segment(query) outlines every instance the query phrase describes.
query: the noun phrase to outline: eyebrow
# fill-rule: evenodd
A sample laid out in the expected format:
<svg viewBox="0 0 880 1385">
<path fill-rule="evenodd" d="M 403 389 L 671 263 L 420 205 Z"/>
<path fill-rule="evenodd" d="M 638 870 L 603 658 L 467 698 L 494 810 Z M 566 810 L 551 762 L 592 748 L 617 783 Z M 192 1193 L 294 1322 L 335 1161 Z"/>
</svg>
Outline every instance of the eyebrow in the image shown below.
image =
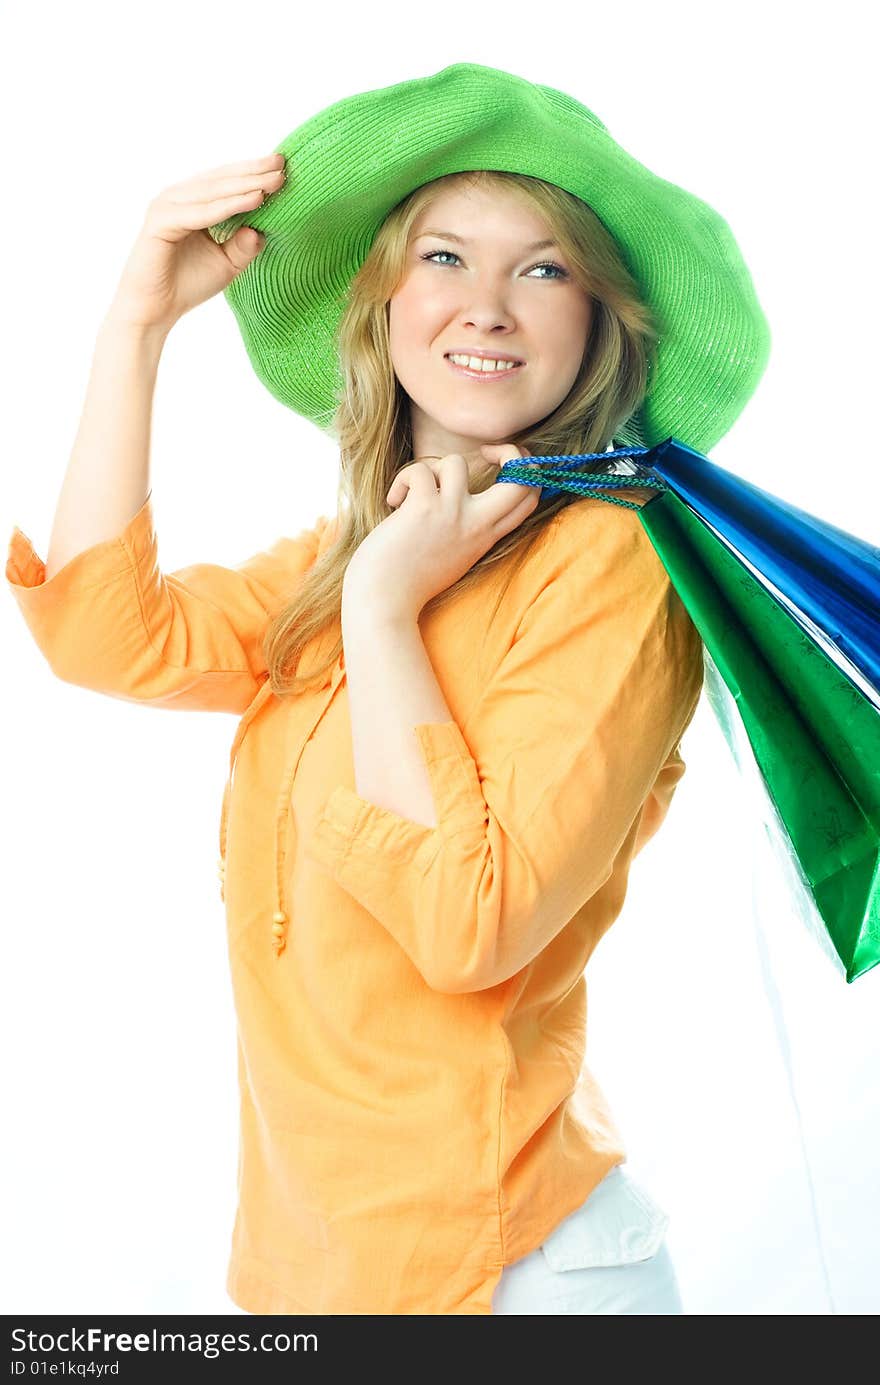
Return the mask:
<svg viewBox="0 0 880 1385">
<path fill-rule="evenodd" d="M 428 229 L 418 234 L 415 238 L 417 240 L 427 236 L 449 239 L 463 245 L 469 244 L 468 240 L 448 231 L 433 229 Z M 559 245 L 557 241 L 551 239 L 544 239 L 524 247 L 526 253 Z"/>
</svg>

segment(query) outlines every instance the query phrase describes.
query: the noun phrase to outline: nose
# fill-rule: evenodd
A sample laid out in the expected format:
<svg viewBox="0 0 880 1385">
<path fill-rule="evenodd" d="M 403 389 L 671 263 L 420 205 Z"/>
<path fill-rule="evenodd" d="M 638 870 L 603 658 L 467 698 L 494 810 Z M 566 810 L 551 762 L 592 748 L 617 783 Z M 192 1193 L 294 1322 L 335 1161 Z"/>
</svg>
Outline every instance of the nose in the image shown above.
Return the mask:
<svg viewBox="0 0 880 1385">
<path fill-rule="evenodd" d="M 460 319 L 463 325 L 472 327 L 475 331 L 488 332 L 496 329 L 511 330 L 515 325 L 515 318 L 509 306 L 505 285 L 502 279 L 486 278 L 469 286 L 466 298 L 463 302 L 460 315 Z"/>
</svg>

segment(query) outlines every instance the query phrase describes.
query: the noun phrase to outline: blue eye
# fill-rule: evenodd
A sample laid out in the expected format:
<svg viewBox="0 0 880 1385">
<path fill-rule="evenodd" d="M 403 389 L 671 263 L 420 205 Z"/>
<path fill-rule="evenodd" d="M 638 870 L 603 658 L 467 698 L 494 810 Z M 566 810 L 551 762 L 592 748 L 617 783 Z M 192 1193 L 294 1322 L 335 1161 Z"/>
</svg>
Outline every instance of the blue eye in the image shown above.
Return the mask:
<svg viewBox="0 0 880 1385">
<path fill-rule="evenodd" d="M 568 278 L 568 272 L 554 262 L 542 262 L 531 267 L 528 273 L 535 269 L 551 269 L 557 272 L 550 278 Z M 420 259 L 428 261 L 434 261 L 436 256 L 450 256 L 454 259 L 459 259 L 458 255 L 454 252 L 446 250 L 437 250 L 421 254 Z M 549 276 L 539 276 L 546 279 Z"/>
</svg>

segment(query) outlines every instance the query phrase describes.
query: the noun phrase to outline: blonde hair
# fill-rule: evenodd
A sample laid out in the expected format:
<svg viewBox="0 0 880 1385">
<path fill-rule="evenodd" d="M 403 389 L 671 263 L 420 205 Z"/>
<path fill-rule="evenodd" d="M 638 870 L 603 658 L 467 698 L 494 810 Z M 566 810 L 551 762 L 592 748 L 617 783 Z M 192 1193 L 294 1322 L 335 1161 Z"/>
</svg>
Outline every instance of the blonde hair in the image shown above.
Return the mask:
<svg viewBox="0 0 880 1385">
<path fill-rule="evenodd" d="M 343 383 L 331 432 L 340 446 L 339 535 L 302 580 L 288 604 L 273 617 L 264 636 L 263 652 L 275 695 L 293 695 L 323 681 L 342 651 L 341 631 L 319 666 L 299 671 L 302 650 L 340 618 L 343 579 L 351 557 L 368 534 L 393 512 L 385 499 L 395 474 L 414 459 L 408 400 L 394 373 L 389 352 L 388 303 L 405 273 L 410 236 L 417 217 L 441 189 L 454 185 L 501 187 L 520 196 L 543 216 L 569 260 L 573 275 L 593 300 L 592 318 L 580 370 L 568 394 L 549 415 L 509 440 L 535 455 L 595 453 L 606 450 L 616 432 L 643 400 L 660 332 L 651 312 L 642 301 L 613 237 L 587 204 L 555 185 L 521 174 L 483 170 L 450 174 L 418 187 L 388 213 L 352 283 L 335 335 Z M 513 531 L 503 536 L 459 580 L 426 603 L 425 613 L 485 578 L 485 570 L 514 559 L 493 611 L 493 617 L 513 577 L 552 517 L 580 498 L 578 494 L 543 495 L 537 506 Z M 474 494 L 492 484 L 497 471 L 487 464 L 485 476 L 471 479 Z M 605 469 L 602 463 L 586 464 L 583 471 Z"/>
</svg>

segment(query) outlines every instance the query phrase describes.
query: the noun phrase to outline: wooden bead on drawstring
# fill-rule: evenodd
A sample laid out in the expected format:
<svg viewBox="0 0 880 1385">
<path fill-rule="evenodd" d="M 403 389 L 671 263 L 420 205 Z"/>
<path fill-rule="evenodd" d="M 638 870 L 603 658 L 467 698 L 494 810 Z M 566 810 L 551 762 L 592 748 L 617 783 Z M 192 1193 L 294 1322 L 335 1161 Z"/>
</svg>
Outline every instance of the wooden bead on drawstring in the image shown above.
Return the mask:
<svg viewBox="0 0 880 1385">
<path fill-rule="evenodd" d="M 287 922 L 287 916 L 283 910 L 276 910 L 273 915 L 273 921 L 272 928 L 274 936 L 273 939 L 273 944 L 276 956 L 280 956 L 281 952 L 285 949 L 286 941 L 284 936 Z"/>
</svg>

